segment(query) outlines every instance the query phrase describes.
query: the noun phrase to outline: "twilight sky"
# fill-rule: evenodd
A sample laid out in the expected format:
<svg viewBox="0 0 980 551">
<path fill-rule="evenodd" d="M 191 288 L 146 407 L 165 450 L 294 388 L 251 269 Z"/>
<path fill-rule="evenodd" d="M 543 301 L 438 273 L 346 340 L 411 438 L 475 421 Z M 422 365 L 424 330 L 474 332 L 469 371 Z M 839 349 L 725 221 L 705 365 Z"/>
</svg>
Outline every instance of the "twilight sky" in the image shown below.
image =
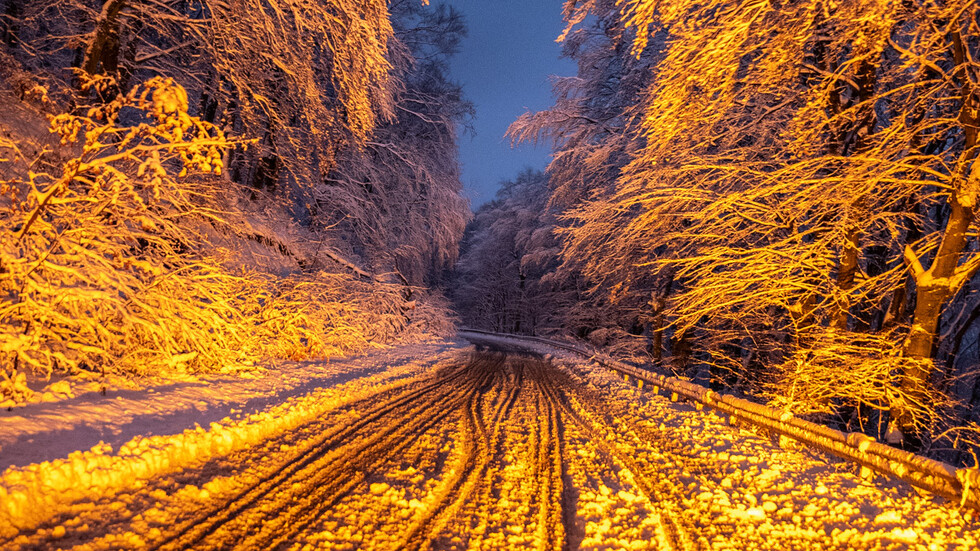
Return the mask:
<svg viewBox="0 0 980 551">
<path fill-rule="evenodd" d="M 452 78 L 462 84 L 467 97 L 476 107 L 475 136 L 467 134 L 459 138 L 464 192 L 474 209 L 492 198 L 500 181 L 511 179 L 524 167 L 543 169 L 549 161 L 550 149 L 546 146 L 521 145 L 513 150 L 504 135 L 509 124 L 526 110 L 538 111 L 550 107 L 553 102 L 548 77 L 553 74 L 570 75 L 575 73 L 575 65 L 567 59 L 559 59 L 560 48 L 555 39 L 563 28 L 561 13 L 562 0 L 445 0 L 465 16 L 469 33 L 451 64 Z"/>
</svg>

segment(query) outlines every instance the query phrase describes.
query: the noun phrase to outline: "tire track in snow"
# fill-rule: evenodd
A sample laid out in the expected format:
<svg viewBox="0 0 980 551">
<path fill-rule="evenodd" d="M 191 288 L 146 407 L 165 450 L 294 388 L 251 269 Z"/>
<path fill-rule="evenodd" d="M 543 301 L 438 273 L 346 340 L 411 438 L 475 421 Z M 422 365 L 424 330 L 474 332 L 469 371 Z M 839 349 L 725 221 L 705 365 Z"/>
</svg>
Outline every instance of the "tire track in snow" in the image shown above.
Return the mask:
<svg viewBox="0 0 980 551">
<path fill-rule="evenodd" d="M 633 475 L 641 491 L 656 505 L 665 509 L 668 514 L 655 513 L 656 520 L 664 536 L 664 542 L 672 551 L 692 551 L 701 547 L 681 525 L 684 514 L 675 507 L 674 499 L 660 485 L 653 482 L 645 473 L 646 469 L 637 464 L 634 458 L 618 450 L 615 442 L 610 442 L 596 422 L 580 414 L 573 406 L 573 402 L 583 409 L 584 402 L 577 398 L 577 387 L 566 374 L 558 372 L 556 368 L 550 368 L 550 377 L 544 376 L 537 379 L 544 382 L 542 392 L 563 414 L 570 421 L 589 437 L 591 441 L 606 458 L 608 463 L 617 463 L 629 469 Z"/>
<path fill-rule="evenodd" d="M 431 547 L 437 549 L 531 548 L 541 550 L 558 550 L 567 548 L 560 424 L 558 410 L 542 395 L 540 378 L 549 374 L 538 365 L 542 360 L 518 355 L 512 355 L 499 363 L 500 371 L 495 378 L 496 395 L 492 401 L 495 405 L 488 424 L 493 427 L 489 435 L 489 458 L 469 477 L 476 487 L 442 536 L 432 540 Z"/>
<path fill-rule="evenodd" d="M 276 497 L 277 490 L 287 485 L 288 481 L 306 471 L 317 471 L 322 474 L 309 478 L 308 485 L 332 478 L 315 494 L 319 501 L 304 498 L 298 509 L 294 507 L 289 510 L 273 510 L 272 514 L 281 513 L 291 517 L 301 517 L 308 523 L 310 510 L 326 508 L 363 479 L 363 472 L 358 476 L 352 462 L 359 454 L 368 453 L 357 466 L 368 467 L 380 462 L 379 453 L 389 456 L 413 442 L 409 435 L 418 435 L 450 414 L 452 407 L 460 401 L 455 385 L 465 377 L 465 369 L 458 366 L 451 369 L 449 373 L 435 378 L 420 388 L 408 390 L 373 408 L 357 421 L 328 434 L 288 463 L 224 504 L 220 510 L 207 512 L 183 524 L 177 532 L 154 544 L 153 549 L 183 549 L 196 546 L 227 523 L 232 522 L 233 527 L 223 531 L 234 540 L 236 535 L 232 528 L 243 530 L 249 537 L 235 546 L 242 548 L 268 548 L 285 539 L 279 534 L 268 534 L 261 517 L 243 527 L 235 526 L 234 519 L 249 509 L 256 509 L 263 498 Z M 349 441 L 369 426 L 383 421 L 388 430 L 383 427 L 375 438 L 354 449 Z M 400 412 L 404 423 L 391 423 L 390 415 Z M 413 415 L 418 409 L 429 410 L 425 416 Z M 353 476 L 346 480 L 338 475 L 352 472 Z M 420 405 L 412 407 L 415 401 L 421 401 Z"/>
<path fill-rule="evenodd" d="M 464 416 L 465 456 L 463 463 L 440 492 L 443 496 L 440 502 L 428 513 L 417 519 L 398 548 L 409 550 L 428 550 L 440 531 L 462 507 L 465 501 L 472 493 L 488 467 L 491 437 L 486 425 L 483 404 L 486 393 L 492 389 L 494 380 L 499 378 L 499 372 L 505 360 L 501 357 L 476 356 L 471 363 L 470 368 L 479 369 L 477 391 L 467 397 L 466 415 Z M 500 403 L 492 419 L 497 420 L 504 404 Z"/>
<path fill-rule="evenodd" d="M 486 535 L 488 519 L 492 513 L 492 494 L 494 487 L 492 481 L 495 472 L 494 465 L 500 462 L 500 456 L 504 453 L 505 447 L 507 421 L 512 422 L 509 418 L 524 386 L 524 370 L 512 362 L 508 362 L 506 356 L 498 353 L 493 356 L 499 368 L 495 375 L 500 388 L 496 388 L 491 400 L 493 415 L 487 424 L 490 428 L 489 440 L 487 448 L 488 457 L 480 472 L 476 487 L 472 492 L 473 498 L 461 503 L 460 510 L 456 513 L 457 529 L 432 540 L 432 546 L 439 549 L 454 549 L 463 541 L 456 532 L 467 534 L 469 548 L 480 548 L 480 543 Z"/>
<path fill-rule="evenodd" d="M 535 464 L 538 483 L 536 539 L 540 548 L 553 549 L 562 549 L 565 545 L 565 535 L 564 516 L 562 512 L 562 496 L 563 492 L 562 473 L 563 472 L 558 407 L 548 392 L 550 371 L 544 362 L 527 360 L 526 369 L 532 373 L 539 403 L 538 414 L 538 444 L 535 450 L 536 456 Z"/>
<path fill-rule="evenodd" d="M 385 550 L 401 549 L 526 548 L 561 551 L 573 547 L 568 535 L 578 521 L 572 471 L 605 477 L 624 467 L 633 474 L 621 483 L 643 493 L 643 508 L 653 511 L 645 533 L 665 549 L 695 550 L 683 522 L 682 513 L 650 465 L 639 465 L 622 446 L 633 443 L 615 432 L 616 421 L 603 412 L 601 397 L 576 378 L 538 357 L 490 352 L 477 353 L 346 406 L 326 420 L 272 438 L 265 444 L 142 488 L 134 488 L 126 499 L 149 502 L 162 490 L 169 506 L 156 510 L 171 515 L 172 521 L 140 520 L 142 513 L 113 509 L 112 498 L 94 503 L 85 518 L 98 519 L 100 510 L 108 513 L 105 524 L 72 540 L 91 549 L 120 548 L 118 535 L 136 533 L 146 544 L 128 546 L 141 549 L 272 549 L 333 546 Z M 217 491 L 179 511 L 183 492 L 213 482 Z M 337 532 L 336 527 L 355 517 L 369 527 Z M 585 445 L 600 452 L 584 459 L 573 451 Z M 414 468 L 406 478 L 406 458 Z M 572 432 L 577 443 L 569 449 Z"/>
</svg>

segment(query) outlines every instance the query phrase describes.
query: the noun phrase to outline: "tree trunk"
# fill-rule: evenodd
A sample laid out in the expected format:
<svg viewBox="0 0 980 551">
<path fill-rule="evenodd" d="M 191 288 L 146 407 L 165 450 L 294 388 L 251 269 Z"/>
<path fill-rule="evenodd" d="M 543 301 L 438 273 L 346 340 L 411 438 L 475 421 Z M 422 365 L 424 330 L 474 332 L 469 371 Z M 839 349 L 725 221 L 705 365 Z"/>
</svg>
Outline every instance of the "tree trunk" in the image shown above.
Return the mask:
<svg viewBox="0 0 980 551">
<path fill-rule="evenodd" d="M 673 270 L 668 270 L 664 275 L 664 280 L 660 288 L 651 293 L 651 298 L 650 305 L 652 309 L 652 343 L 651 343 L 653 358 L 658 364 L 662 361 L 664 348 L 665 312 L 667 301 L 672 291 L 674 280 L 674 275 Z"/>
<path fill-rule="evenodd" d="M 974 217 L 974 208 L 970 201 L 961 201 L 956 191 L 951 198 L 951 211 L 943 239 L 934 261 L 929 270 L 916 275 L 916 305 L 913 320 L 913 327 L 905 351 L 907 356 L 920 359 L 932 359 L 939 319 L 943 304 L 953 295 L 949 280 L 954 275 L 961 255 L 965 249 L 967 231 Z"/>
<path fill-rule="evenodd" d="M 664 323 L 664 317 L 662 313 L 658 313 L 655 317 L 651 328 L 652 336 L 650 344 L 650 353 L 651 353 L 655 363 L 659 364 L 663 358 L 663 345 Z"/>
<path fill-rule="evenodd" d="M 87 48 L 82 68 L 87 74 L 92 75 L 102 73 L 115 72 L 118 68 L 118 60 L 120 43 L 119 36 L 119 14 L 126 4 L 126 0 L 107 0 L 98 18 L 91 42 Z"/>
<path fill-rule="evenodd" d="M 943 238 L 931 267 L 925 271 L 911 250 L 906 251 L 913 268 L 916 285 L 916 301 L 912 329 L 905 347 L 905 355 L 917 361 L 909 362 L 902 375 L 901 388 L 905 396 L 920 402 L 926 397 L 927 385 L 931 376 L 937 334 L 943 307 L 959 288 L 953 279 L 969 279 L 970 274 L 956 274 L 959 260 L 966 247 L 968 229 L 974 218 L 975 193 L 963 199 L 958 191 L 954 191 L 950 199 L 951 210 Z M 891 412 L 902 435 L 912 436 L 910 442 L 918 442 L 917 432 L 912 414 L 907 408 L 899 407 Z M 974 169 L 965 187 L 969 189 L 980 183 L 975 180 L 980 174 L 980 170 Z"/>
<path fill-rule="evenodd" d="M 855 276 L 858 269 L 859 239 L 860 232 L 856 227 L 848 230 L 842 253 L 837 276 L 837 287 L 846 294 L 854 285 Z M 850 298 L 845 297 L 846 302 L 840 307 L 833 325 L 840 330 L 847 330 L 850 307 Z"/>
<path fill-rule="evenodd" d="M 900 286 L 893 291 L 891 303 L 882 323 L 882 329 L 890 328 L 905 322 L 909 307 L 908 300 L 912 296 L 913 276 L 907 275 Z M 917 241 L 922 235 L 922 231 L 914 216 L 906 217 L 906 226 L 904 245 L 907 246 Z M 921 204 L 917 203 L 913 207 L 904 209 L 912 213 L 919 211 Z"/>
<path fill-rule="evenodd" d="M 954 174 L 954 185 L 948 201 L 950 212 L 941 243 L 930 268 L 926 271 L 910 248 L 906 248 L 906 259 L 912 267 L 916 284 L 916 305 L 911 332 L 905 348 L 905 355 L 918 361 L 911 362 L 903 374 L 902 390 L 913 398 L 921 396 L 931 375 L 938 327 L 943 307 L 975 273 L 977 266 L 957 268 L 966 248 L 968 231 L 973 221 L 980 191 L 980 165 L 977 161 L 978 131 L 980 127 L 980 103 L 973 92 L 971 80 L 966 72 L 967 62 L 966 47 L 958 31 L 950 35 L 950 44 L 956 68 L 953 75 L 961 81 L 960 93 L 961 108 L 958 116 L 964 138 L 963 149 L 957 164 L 958 174 Z M 914 419 L 906 407 L 893 412 L 899 430 L 905 435 L 915 436 Z"/>
</svg>

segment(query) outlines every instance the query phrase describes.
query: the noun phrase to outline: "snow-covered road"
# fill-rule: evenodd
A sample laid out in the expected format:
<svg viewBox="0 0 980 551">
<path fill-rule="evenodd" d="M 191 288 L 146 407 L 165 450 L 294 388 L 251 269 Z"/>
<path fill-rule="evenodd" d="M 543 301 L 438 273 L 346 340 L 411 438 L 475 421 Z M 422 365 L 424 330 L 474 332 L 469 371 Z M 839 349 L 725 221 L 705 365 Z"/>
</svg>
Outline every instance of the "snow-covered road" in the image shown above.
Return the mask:
<svg viewBox="0 0 980 551">
<path fill-rule="evenodd" d="M 479 341 L 477 347 L 445 349 L 428 361 L 391 365 L 285 401 L 271 416 L 243 419 L 241 444 L 215 445 L 231 427 L 200 430 L 200 452 L 179 454 L 165 467 L 132 470 L 136 475 L 122 481 L 106 476 L 102 489 L 51 502 L 51 509 L 21 524 L 0 549 L 74 548 L 83 549 L 670 549 L 976 549 L 980 527 L 972 513 L 889 481 L 863 481 L 850 466 L 801 450 L 780 448 L 768 439 L 728 426 L 721 417 L 638 390 L 605 370 L 578 361 L 522 353 Z M 137 438 L 110 458 L 114 460 L 151 462 Z M 3 477 L 10 495 L 16 492 L 10 470 Z"/>
</svg>

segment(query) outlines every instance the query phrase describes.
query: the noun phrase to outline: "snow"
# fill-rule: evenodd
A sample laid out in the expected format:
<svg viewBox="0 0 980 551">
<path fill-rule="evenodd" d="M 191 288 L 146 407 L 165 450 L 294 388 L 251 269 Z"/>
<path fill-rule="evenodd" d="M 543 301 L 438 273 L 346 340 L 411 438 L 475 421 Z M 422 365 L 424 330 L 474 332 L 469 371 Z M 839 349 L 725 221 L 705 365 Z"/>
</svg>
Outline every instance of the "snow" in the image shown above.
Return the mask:
<svg viewBox="0 0 980 551">
<path fill-rule="evenodd" d="M 571 549 L 804 549 L 973 550 L 980 541 L 976 512 L 883 478 L 867 479 L 852 465 L 730 425 L 725 417 L 662 397 L 623 380 L 619 375 L 571 354 L 548 352 L 553 368 L 517 357 L 505 366 L 467 364 L 460 360 L 480 356 L 459 342 L 408 346 L 341 361 L 286 365 L 259 371 L 248 381 L 216 376 L 144 389 L 143 399 L 133 390 L 110 389 L 107 396 L 76 388 L 60 402 L 34 404 L 8 414 L 20 432 L 4 427 L 3 443 L 20 442 L 24 464 L 8 468 L 0 479 L 0 536 L 22 550 L 52 540 L 86 549 L 137 549 L 160 542 L 177 527 L 196 522 L 271 480 L 275 484 L 255 495 L 260 501 L 217 525 L 208 546 L 232 545 L 237 534 L 300 549 L 399 549 L 428 543 L 438 549 L 549 548 L 564 540 Z M 72 435 L 87 446 L 97 428 L 113 439 L 60 455 L 21 439 Z M 317 485 L 334 485 L 328 506 L 315 507 Z M 145 407 L 158 410 L 150 424 L 138 413 Z M 54 419 L 54 404 L 72 413 L 64 420 Z M 284 539 L 263 540 L 259 530 Z"/>
<path fill-rule="evenodd" d="M 975 511 L 880 475 L 869 481 L 858 466 L 805 449 L 795 442 L 787 446 L 744 427 L 732 426 L 725 416 L 684 403 L 676 403 L 624 381 L 622 375 L 589 362 L 577 354 L 538 343 L 523 341 L 519 345 L 553 360 L 602 397 L 602 409 L 617 424 L 616 436 L 604 435 L 639 465 L 655 472 L 664 492 L 683 504 L 683 509 L 668 513 L 697 538 L 696 547 L 715 549 L 912 549 L 975 550 L 980 544 L 980 524 Z M 596 526 L 587 525 L 589 535 L 602 532 L 615 517 L 615 509 L 605 506 L 605 516 L 590 515 Z M 629 549 L 629 542 L 619 541 L 610 546 L 597 543 L 609 539 L 582 539 L 582 547 Z M 479 339 L 514 346 L 515 340 L 481 335 Z M 588 510 L 580 504 L 579 515 L 589 519 Z M 661 511 L 668 501 L 653 501 Z M 590 493 L 579 498 L 595 499 Z"/>
<path fill-rule="evenodd" d="M 456 348 L 454 343 L 406 345 L 349 359 L 272 364 L 244 374 L 187 375 L 178 377 L 149 379 L 140 384 L 109 377 L 108 382 L 60 379 L 37 393 L 43 396 L 48 395 L 48 400 L 10 409 L 0 410 L 0 469 L 60 458 L 75 450 L 88 449 L 102 441 L 115 448 L 138 435 L 174 434 L 197 424 L 205 425 L 230 417 L 240 418 L 318 388 L 332 386 L 382 370 L 388 365 Z M 104 386 L 108 388 L 104 395 L 101 390 Z"/>
<path fill-rule="evenodd" d="M 590 367 L 581 375 L 605 388 L 603 395 L 610 397 L 610 410 L 626 409 L 633 412 L 626 435 L 644 430 L 659 433 L 661 443 L 677 443 L 664 449 L 648 449 L 639 443 L 634 449 L 638 462 L 660 463 L 664 478 L 672 483 L 686 506 L 683 514 L 704 529 L 698 538 L 712 548 L 753 549 L 897 549 L 916 548 L 975 549 L 980 538 L 980 530 L 973 510 L 957 508 L 957 504 L 917 492 L 905 484 L 879 478 L 874 484 L 863 480 L 854 466 L 798 448 L 782 449 L 775 443 L 748 430 L 731 427 L 722 416 L 673 402 L 632 387 L 611 373 Z M 580 371 L 585 369 L 580 359 L 568 359 Z M 676 459 L 671 464 L 662 461 L 668 450 Z"/>
<path fill-rule="evenodd" d="M 115 389 L 103 395 L 85 383 L 59 401 L 38 403 L 0 413 L 0 459 L 5 470 L 0 478 L 0 538 L 38 524 L 61 504 L 101 495 L 112 489 L 125 487 L 135 480 L 143 480 L 249 446 L 277 432 L 297 426 L 347 402 L 424 370 L 431 362 L 459 352 L 459 343 L 407 345 L 348 360 L 297 363 L 261 369 L 247 379 L 222 375 L 193 377 L 136 390 Z M 413 358 L 429 358 L 419 364 Z M 63 387 L 68 381 L 54 383 Z"/>
</svg>

